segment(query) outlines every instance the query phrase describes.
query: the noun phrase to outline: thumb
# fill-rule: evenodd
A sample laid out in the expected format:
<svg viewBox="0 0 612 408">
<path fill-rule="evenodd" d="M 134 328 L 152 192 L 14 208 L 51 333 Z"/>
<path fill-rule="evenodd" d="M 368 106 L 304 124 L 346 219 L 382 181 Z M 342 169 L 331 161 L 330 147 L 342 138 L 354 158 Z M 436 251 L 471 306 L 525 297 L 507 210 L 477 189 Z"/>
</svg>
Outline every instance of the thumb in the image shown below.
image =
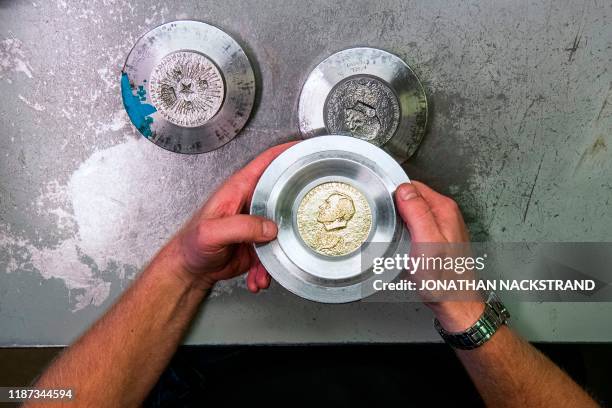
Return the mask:
<svg viewBox="0 0 612 408">
<path fill-rule="evenodd" d="M 198 243 L 200 248 L 206 252 L 218 250 L 229 245 L 241 243 L 258 243 L 267 242 L 275 238 L 277 234 L 277 227 L 274 222 L 263 217 L 240 214 L 231 216 L 213 219 L 207 219 L 201 223 L 198 233 Z"/>
<path fill-rule="evenodd" d="M 404 183 L 397 187 L 395 194 L 395 199 L 398 212 L 410 231 L 413 241 L 418 242 L 436 242 L 445 241 L 441 233 L 437 224 L 430 206 L 427 201 L 423 198 L 414 184 L 408 183 Z"/>
</svg>

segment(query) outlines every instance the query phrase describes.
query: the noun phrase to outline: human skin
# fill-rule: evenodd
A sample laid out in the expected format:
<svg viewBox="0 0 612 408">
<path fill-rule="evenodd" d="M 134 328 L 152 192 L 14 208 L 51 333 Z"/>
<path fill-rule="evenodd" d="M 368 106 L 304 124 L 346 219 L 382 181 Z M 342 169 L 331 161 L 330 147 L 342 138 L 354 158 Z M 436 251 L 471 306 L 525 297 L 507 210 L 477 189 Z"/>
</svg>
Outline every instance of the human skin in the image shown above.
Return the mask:
<svg viewBox="0 0 612 408">
<path fill-rule="evenodd" d="M 247 287 L 253 292 L 268 288 L 270 277 L 254 254 L 252 243 L 268 242 L 276 237 L 277 229 L 274 223 L 266 219 L 245 214 L 257 181 L 269 163 L 292 144 L 284 144 L 268 150 L 230 178 L 156 256 L 114 306 L 57 359 L 42 375 L 35 386 L 46 389 L 73 389 L 75 401 L 52 403 L 56 406 L 128 407 L 141 405 L 171 358 L 207 293 L 217 281 L 234 277 L 248 270 Z M 493 406 L 574 406 L 596 406 L 592 399 L 564 373 L 550 361 L 504 325 L 486 344 L 476 350 L 456 352 L 486 403 Z M 453 201 L 436 193 L 420 182 L 400 186 L 396 193 L 397 207 L 415 242 L 467 242 L 469 237 L 458 208 Z M 448 331 L 460 331 L 471 325 L 481 314 L 484 305 L 479 302 L 427 302 L 429 307 Z M 42 404 L 30 402 L 25 407 L 37 406 Z"/>
<path fill-rule="evenodd" d="M 507 326 L 503 325 L 490 340 L 480 347 L 472 350 L 456 350 L 456 354 L 465 368 L 487 406 L 498 407 L 592 407 L 598 406 L 593 399 L 564 372 L 551 361 Z M 444 244 L 461 243 L 469 243 L 469 234 L 458 205 L 454 200 L 438 193 L 424 184 L 416 181 L 398 186 L 395 196 L 397 210 L 410 232 L 413 244 L 441 244 L 439 248 L 445 248 Z M 426 304 L 448 332 L 461 332 L 474 324 L 480 317 L 484 309 L 484 302 L 472 300 L 432 302 L 429 294 L 422 294 Z M 254 293 L 268 285 L 265 280 L 266 285 L 256 287 Z M 260 279 L 250 279 L 257 283 Z M 452 250 L 452 244 L 446 247 Z M 444 375 L 442 366 L 440 374 Z"/>
<path fill-rule="evenodd" d="M 254 189 L 261 175 L 272 160 L 294 143 L 289 143 L 269 149 L 227 180 L 180 231 L 164 246 L 121 298 L 88 330 L 51 364 L 36 383 L 34 387 L 49 389 L 72 389 L 75 400 L 53 403 L 53 407 L 125 407 L 140 406 L 167 365 L 206 295 L 216 281 L 233 278 L 249 269 L 249 288 L 268 287 L 269 277 L 255 256 L 252 243 L 272 241 L 276 236 L 277 229 L 274 223 L 266 219 L 245 214 Z M 42 403 L 29 402 L 26 407 L 38 406 Z"/>
<path fill-rule="evenodd" d="M 551 361 L 507 326 L 503 324 L 488 342 L 474 350 L 456 350 L 457 355 L 480 393 L 487 406 L 500 407 L 591 407 L 597 406 L 593 399 L 565 373 Z M 469 235 L 458 206 L 453 200 L 436 192 L 424 184 L 415 181 L 411 184 L 403 184 L 398 187 L 395 197 L 398 211 L 411 233 L 413 241 L 419 243 L 469 243 Z M 483 303 L 476 301 L 444 301 L 425 303 L 448 332 L 460 332 L 471 326 L 481 315 L 484 307 Z"/>
</svg>

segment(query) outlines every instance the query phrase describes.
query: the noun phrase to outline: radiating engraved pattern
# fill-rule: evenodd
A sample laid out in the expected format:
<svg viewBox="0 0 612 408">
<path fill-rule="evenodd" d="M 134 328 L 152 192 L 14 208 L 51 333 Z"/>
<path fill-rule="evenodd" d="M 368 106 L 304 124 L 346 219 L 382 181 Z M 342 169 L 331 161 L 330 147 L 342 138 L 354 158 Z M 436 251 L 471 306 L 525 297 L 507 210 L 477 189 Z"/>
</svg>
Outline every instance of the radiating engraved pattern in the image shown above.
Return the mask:
<svg viewBox="0 0 612 408">
<path fill-rule="evenodd" d="M 397 98 L 391 89 L 380 80 L 367 76 L 360 76 L 350 78 L 340 83 L 333 88 L 329 95 L 325 105 L 324 112 L 326 127 L 331 134 L 350 134 L 357 138 L 366 140 L 378 146 L 383 145 L 393 136 L 399 124 L 400 116 L 400 108 Z"/>
<path fill-rule="evenodd" d="M 195 127 L 203 125 L 215 115 L 222 105 L 225 91 L 222 77 L 218 69 L 209 59 L 202 55 L 194 52 L 181 51 L 166 55 L 154 69 L 151 75 L 149 88 L 152 102 L 163 118 L 176 125 L 186 127 Z"/>
<path fill-rule="evenodd" d="M 348 184 L 339 182 L 328 182 L 316 186 L 306 194 L 298 206 L 297 217 L 298 231 L 304 242 L 315 251 L 321 254 L 331 256 L 340 256 L 348 254 L 359 248 L 369 235 L 372 223 L 372 214 L 367 200 L 361 192 Z"/>
</svg>

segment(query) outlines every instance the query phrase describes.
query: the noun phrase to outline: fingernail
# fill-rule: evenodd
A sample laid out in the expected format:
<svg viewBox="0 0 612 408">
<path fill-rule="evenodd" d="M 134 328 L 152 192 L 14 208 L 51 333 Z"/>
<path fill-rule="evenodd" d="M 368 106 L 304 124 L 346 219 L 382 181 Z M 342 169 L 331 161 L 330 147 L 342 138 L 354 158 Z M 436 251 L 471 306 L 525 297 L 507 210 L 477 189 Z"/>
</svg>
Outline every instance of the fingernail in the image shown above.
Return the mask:
<svg viewBox="0 0 612 408">
<path fill-rule="evenodd" d="M 265 220 L 263 223 L 263 233 L 264 237 L 270 238 L 274 238 L 276 235 L 276 226 L 274 222 Z"/>
<path fill-rule="evenodd" d="M 406 201 L 410 200 L 419 196 L 414 187 L 412 186 L 407 185 L 403 185 L 399 187 L 398 192 L 399 196 L 401 200 Z"/>
</svg>

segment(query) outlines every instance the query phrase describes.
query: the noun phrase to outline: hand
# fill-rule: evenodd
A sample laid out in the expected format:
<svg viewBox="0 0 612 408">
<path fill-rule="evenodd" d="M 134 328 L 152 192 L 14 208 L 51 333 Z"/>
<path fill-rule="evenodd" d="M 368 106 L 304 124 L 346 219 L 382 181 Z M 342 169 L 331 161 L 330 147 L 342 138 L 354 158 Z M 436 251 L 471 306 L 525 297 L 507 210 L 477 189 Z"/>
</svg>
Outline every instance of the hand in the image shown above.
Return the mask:
<svg viewBox="0 0 612 408">
<path fill-rule="evenodd" d="M 267 150 L 242 169 L 230 177 L 213 195 L 194 216 L 173 241 L 182 260 L 179 278 L 205 290 L 209 289 L 219 280 L 229 279 L 249 270 L 247 282 L 249 289 L 255 292 L 260 288 L 267 288 L 271 279 L 254 253 L 252 244 L 270 241 L 276 237 L 277 228 L 275 223 L 264 218 L 245 214 L 248 210 L 254 189 L 260 177 L 271 162 L 284 151 L 297 142 L 293 142 L 276 146 Z"/>
<path fill-rule="evenodd" d="M 424 184 L 416 181 L 399 185 L 396 191 L 395 198 L 398 211 L 410 232 L 412 243 L 469 243 L 469 234 L 458 206 L 454 200 L 438 193 Z M 481 316 L 484 306 L 481 301 L 457 301 L 433 302 L 429 299 L 424 299 L 425 303 L 432 309 L 443 326 L 450 331 L 462 331 L 473 324 Z M 255 292 L 268 287 L 270 278 L 263 267 L 249 270 L 249 290 Z M 447 254 L 452 257 L 457 254 Z"/>
<path fill-rule="evenodd" d="M 417 256 L 434 247 L 422 244 L 419 248 L 419 244 L 469 243 L 469 234 L 458 206 L 454 200 L 438 193 L 424 184 L 416 181 L 400 185 L 396 190 L 395 199 L 398 212 L 410 231 L 413 244 L 412 251 L 418 251 L 411 256 Z M 420 293 L 424 301 L 432 310 L 445 329 L 452 332 L 458 332 L 467 329 L 479 318 L 485 305 L 480 301 L 473 300 L 465 301 L 435 301 L 435 297 L 440 294 Z M 455 251 L 458 247 L 468 248 L 467 246 L 435 245 L 435 251 L 448 251 L 442 254 L 436 252 L 435 256 L 459 256 Z M 417 271 L 413 276 L 417 280 L 425 277 Z"/>
</svg>

